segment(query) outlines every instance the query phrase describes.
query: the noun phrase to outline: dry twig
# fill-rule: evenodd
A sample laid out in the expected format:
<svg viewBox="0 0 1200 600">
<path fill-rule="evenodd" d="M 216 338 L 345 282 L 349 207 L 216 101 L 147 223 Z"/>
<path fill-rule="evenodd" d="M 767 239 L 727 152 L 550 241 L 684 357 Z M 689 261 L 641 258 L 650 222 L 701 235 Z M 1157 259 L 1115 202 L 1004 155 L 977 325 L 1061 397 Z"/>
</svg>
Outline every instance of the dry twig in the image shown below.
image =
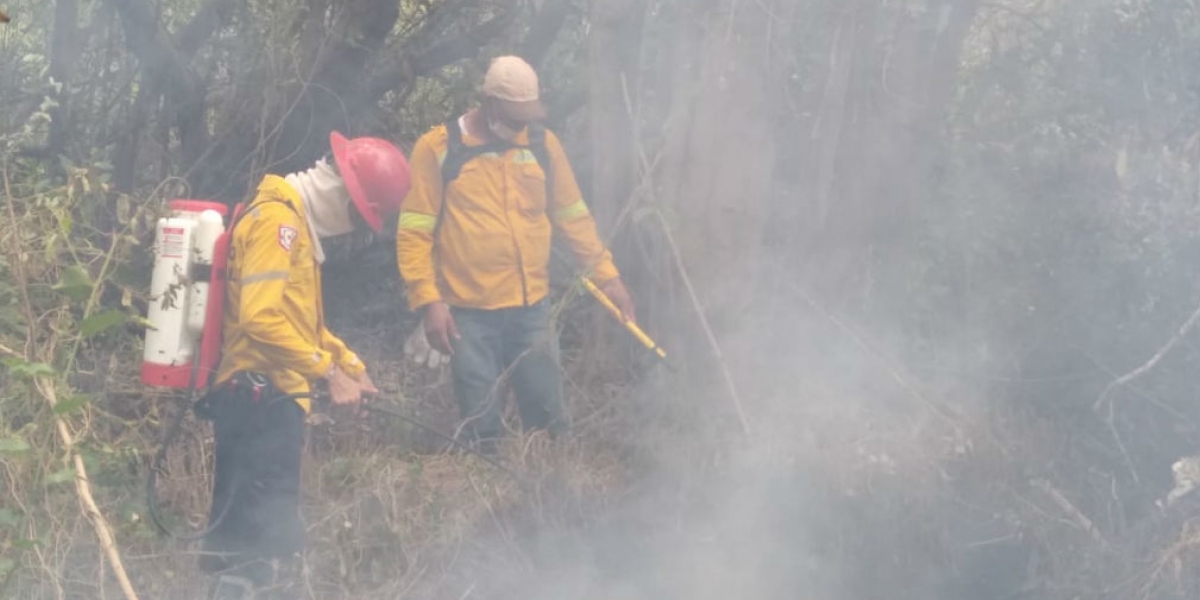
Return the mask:
<svg viewBox="0 0 1200 600">
<path fill-rule="evenodd" d="M 1065 497 L 1066 496 L 1045 479 L 1038 479 L 1031 482 L 1033 486 L 1044 493 L 1065 513 L 1071 518 L 1072 522 L 1085 531 L 1098 543 L 1104 548 L 1109 549 L 1111 545 L 1098 528 L 1087 516 Z"/>
<path fill-rule="evenodd" d="M 1188 334 L 1200 319 L 1200 307 L 1198 307 L 1189 318 L 1166 343 L 1144 364 L 1133 371 L 1111 382 L 1102 392 L 1093 407 L 1095 410 L 1099 410 L 1103 403 L 1107 400 L 1111 403 L 1112 392 L 1117 388 L 1127 384 L 1140 377 L 1154 368 L 1173 348 L 1184 336 Z"/>
<path fill-rule="evenodd" d="M 744 411 L 740 395 L 734 382 L 721 348 L 709 323 L 694 287 L 692 284 L 681 253 L 670 231 L 670 227 L 659 210 L 654 212 L 660 224 L 672 253 L 678 271 L 686 288 L 694 308 L 707 337 L 710 346 L 720 367 L 726 387 L 736 411 L 744 434 L 749 436 L 751 432 L 750 426 Z"/>
<path fill-rule="evenodd" d="M 1135 465 L 1129 452 L 1117 431 L 1115 420 L 1115 403 L 1113 395 L 1117 388 L 1124 386 L 1128 384 L 1152 370 L 1174 347 L 1185 336 L 1192 330 L 1200 319 L 1200 307 L 1198 307 L 1187 320 L 1165 344 L 1145 363 L 1136 369 L 1116 379 L 1106 386 L 1094 404 L 1093 409 L 1098 411 L 1103 406 L 1107 405 L 1107 413 L 1105 422 L 1127 465 L 1135 482 L 1141 482 Z"/>
<path fill-rule="evenodd" d="M 85 465 L 81 453 L 75 451 L 73 437 L 63 418 L 57 416 L 55 423 L 66 452 L 70 455 L 75 472 L 76 491 L 86 515 L 92 523 L 101 547 L 110 564 L 121 588 L 126 600 L 137 600 L 138 597 L 126 572 L 111 527 L 94 500 Z M 40 376 L 36 381 L 36 386 L 43 397 L 52 409 L 58 404 L 54 383 Z"/>
</svg>

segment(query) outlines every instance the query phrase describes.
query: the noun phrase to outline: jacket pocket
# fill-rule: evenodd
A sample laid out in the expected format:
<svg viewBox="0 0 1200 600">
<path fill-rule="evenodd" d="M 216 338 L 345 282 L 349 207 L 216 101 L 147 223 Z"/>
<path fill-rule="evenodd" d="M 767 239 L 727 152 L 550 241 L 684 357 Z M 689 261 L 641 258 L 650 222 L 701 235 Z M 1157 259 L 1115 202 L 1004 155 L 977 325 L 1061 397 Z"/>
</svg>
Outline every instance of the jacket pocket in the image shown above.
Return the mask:
<svg viewBox="0 0 1200 600">
<path fill-rule="evenodd" d="M 514 174 L 519 195 L 519 205 L 521 212 L 530 217 L 539 217 L 545 214 L 548 200 L 546 193 L 546 175 L 531 152 L 526 149 L 516 152 Z"/>
</svg>

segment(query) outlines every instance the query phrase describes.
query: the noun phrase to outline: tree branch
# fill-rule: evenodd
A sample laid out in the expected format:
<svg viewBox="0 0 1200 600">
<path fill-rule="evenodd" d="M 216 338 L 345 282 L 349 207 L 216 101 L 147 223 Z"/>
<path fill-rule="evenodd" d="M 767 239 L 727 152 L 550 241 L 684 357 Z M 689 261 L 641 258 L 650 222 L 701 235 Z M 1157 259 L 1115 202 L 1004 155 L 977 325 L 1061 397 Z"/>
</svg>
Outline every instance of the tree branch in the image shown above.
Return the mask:
<svg viewBox="0 0 1200 600">
<path fill-rule="evenodd" d="M 1174 347 L 1181 339 L 1191 331 L 1200 320 L 1200 307 L 1198 307 L 1189 318 L 1176 332 L 1146 363 L 1131 372 L 1112 381 L 1103 391 L 1093 406 L 1094 411 L 1099 409 L 1117 388 L 1125 385 L 1142 376 L 1154 368 Z"/>
<path fill-rule="evenodd" d="M 189 66 L 190 61 L 173 45 L 169 42 L 166 32 L 159 27 L 153 7 L 143 0 L 102 0 L 119 15 L 124 30 L 127 47 L 138 59 L 142 66 L 172 79 L 191 77 Z"/>
<path fill-rule="evenodd" d="M 505 13 L 459 34 L 447 37 L 444 30 L 427 29 L 414 36 L 397 51 L 391 54 L 398 56 L 413 56 L 410 60 L 400 59 L 387 66 L 373 78 L 373 82 L 364 100 L 373 103 L 390 91 L 400 88 L 419 77 L 424 76 L 455 62 L 474 56 L 483 46 L 492 41 L 512 23 L 512 13 Z M 441 40 L 431 45 L 424 43 L 430 39 Z"/>
<path fill-rule="evenodd" d="M 240 4 L 240 0 L 210 0 L 200 8 L 190 22 L 179 33 L 176 44 L 182 56 L 191 56 L 221 27 L 226 24 L 234 9 Z"/>
<path fill-rule="evenodd" d="M 569 0 L 547 0 L 534 18 L 525 37 L 520 50 L 520 55 L 533 65 L 540 65 L 559 34 L 567 18 L 576 11 L 573 3 Z"/>
</svg>

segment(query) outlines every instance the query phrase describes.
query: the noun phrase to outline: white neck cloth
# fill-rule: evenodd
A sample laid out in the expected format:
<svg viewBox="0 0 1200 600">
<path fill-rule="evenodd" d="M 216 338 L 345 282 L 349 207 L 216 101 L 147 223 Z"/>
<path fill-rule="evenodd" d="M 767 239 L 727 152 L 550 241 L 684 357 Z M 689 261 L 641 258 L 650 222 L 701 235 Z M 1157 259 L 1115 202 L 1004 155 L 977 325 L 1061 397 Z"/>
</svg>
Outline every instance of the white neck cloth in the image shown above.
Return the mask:
<svg viewBox="0 0 1200 600">
<path fill-rule="evenodd" d="M 351 233 L 355 229 L 350 211 L 354 210 L 350 196 L 341 178 L 331 164 L 323 159 L 317 162 L 314 167 L 308 170 L 287 175 L 284 179 L 299 192 L 304 203 L 306 215 L 315 250 L 315 256 L 318 263 L 323 263 L 325 258 L 320 239 Z"/>
</svg>

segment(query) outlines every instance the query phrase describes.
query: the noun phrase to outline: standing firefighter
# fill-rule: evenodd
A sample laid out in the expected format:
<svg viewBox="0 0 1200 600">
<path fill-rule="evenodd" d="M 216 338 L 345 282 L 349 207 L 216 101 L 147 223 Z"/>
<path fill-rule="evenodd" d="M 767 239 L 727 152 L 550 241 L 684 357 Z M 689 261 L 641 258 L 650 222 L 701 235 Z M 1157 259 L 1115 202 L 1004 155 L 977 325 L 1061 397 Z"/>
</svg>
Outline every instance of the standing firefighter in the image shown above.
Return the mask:
<svg viewBox="0 0 1200 600">
<path fill-rule="evenodd" d="M 507 56 L 493 60 L 484 80 L 482 106 L 421 136 L 412 152 L 413 184 L 400 217 L 397 244 L 399 270 L 406 284 L 410 307 L 423 312 L 424 339 L 410 338 L 407 348 L 423 355 L 422 341 L 450 357 L 455 393 L 472 442 L 489 452 L 502 431 L 498 380 L 507 375 L 513 386 L 524 427 L 560 434 L 565 427 L 557 337 L 550 326 L 548 273 L 552 231 L 567 239 L 578 262 L 630 320 L 635 308 L 607 249 L 601 241 L 558 138 L 539 123 L 544 119 L 536 72 L 521 58 Z"/>
<path fill-rule="evenodd" d="M 232 232 L 222 358 L 215 384 L 203 401 L 204 412 L 214 420 L 216 455 L 210 535 L 206 539 L 200 568 L 217 576 L 214 598 L 286 597 L 305 537 L 298 506 L 303 426 L 310 407 L 310 399 L 287 397 L 307 393 L 314 382 L 326 380 L 333 404 L 357 406 L 363 394 L 377 392 L 360 359 L 325 327 L 321 301 L 320 264 L 325 260 L 320 240 L 365 228 L 380 232 L 384 219 L 395 216 L 408 189 L 409 172 L 406 159 L 394 145 L 376 138 L 347 139 L 335 131 L 330 137 L 333 160 L 321 159 L 313 168 L 283 177 L 267 175 Z"/>
</svg>

